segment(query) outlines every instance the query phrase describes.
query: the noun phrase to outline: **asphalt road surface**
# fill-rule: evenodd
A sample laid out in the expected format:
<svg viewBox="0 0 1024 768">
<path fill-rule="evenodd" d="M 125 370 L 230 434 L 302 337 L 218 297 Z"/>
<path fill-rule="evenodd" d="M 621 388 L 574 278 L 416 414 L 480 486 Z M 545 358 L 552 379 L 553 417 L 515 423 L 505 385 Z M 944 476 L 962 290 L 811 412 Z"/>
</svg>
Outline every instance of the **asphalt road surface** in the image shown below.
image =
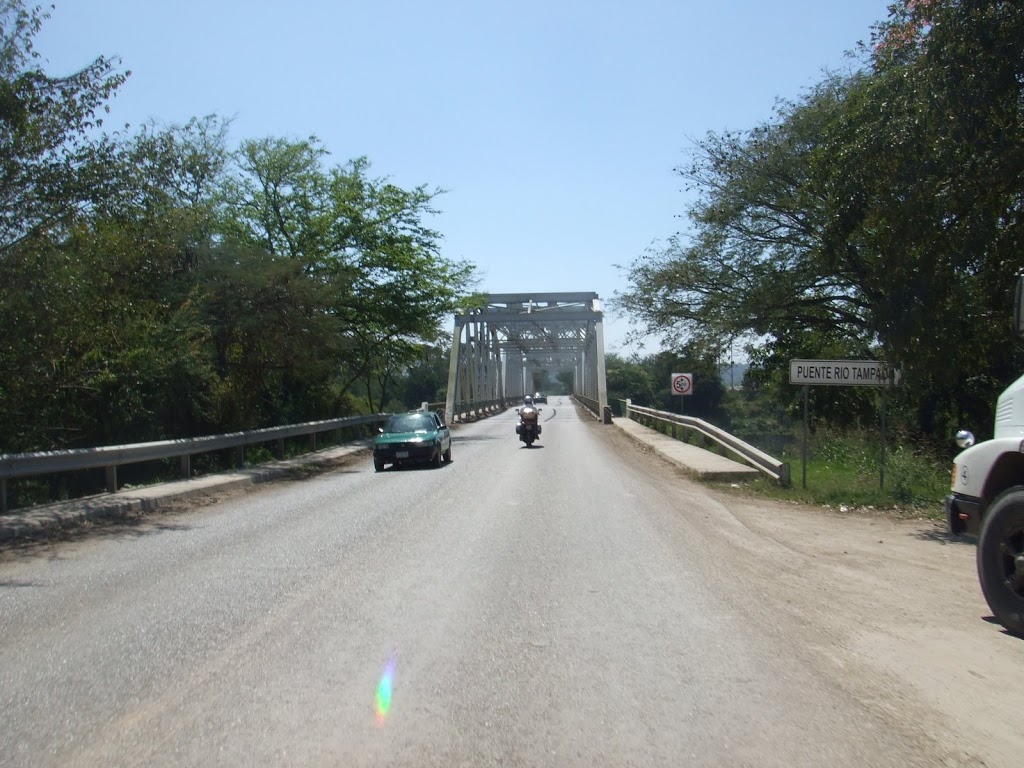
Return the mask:
<svg viewBox="0 0 1024 768">
<path fill-rule="evenodd" d="M 516 440 L 513 411 L 456 430 L 450 466 L 374 472 L 369 455 L 329 474 L 272 485 L 129 525 L 102 526 L 73 541 L 9 551 L 0 560 L 0 766 L 202 765 L 473 766 L 990 766 L 1019 764 L 1022 673 L 1022 643 L 984 620 L 967 546 L 884 518 L 851 519 L 759 502 L 693 484 L 614 430 L 578 413 L 567 399 L 554 398 L 542 410 L 541 444 L 529 450 Z"/>
</svg>

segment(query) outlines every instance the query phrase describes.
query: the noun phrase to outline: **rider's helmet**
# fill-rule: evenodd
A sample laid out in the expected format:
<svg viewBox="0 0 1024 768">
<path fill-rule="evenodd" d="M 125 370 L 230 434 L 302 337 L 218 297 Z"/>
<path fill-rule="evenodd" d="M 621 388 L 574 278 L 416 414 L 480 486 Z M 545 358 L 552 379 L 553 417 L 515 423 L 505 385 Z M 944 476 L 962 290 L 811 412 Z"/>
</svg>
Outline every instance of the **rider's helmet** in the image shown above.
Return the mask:
<svg viewBox="0 0 1024 768">
<path fill-rule="evenodd" d="M 526 406 L 533 406 L 533 398 L 527 395 L 524 399 L 524 403 L 522 403 Z"/>
</svg>

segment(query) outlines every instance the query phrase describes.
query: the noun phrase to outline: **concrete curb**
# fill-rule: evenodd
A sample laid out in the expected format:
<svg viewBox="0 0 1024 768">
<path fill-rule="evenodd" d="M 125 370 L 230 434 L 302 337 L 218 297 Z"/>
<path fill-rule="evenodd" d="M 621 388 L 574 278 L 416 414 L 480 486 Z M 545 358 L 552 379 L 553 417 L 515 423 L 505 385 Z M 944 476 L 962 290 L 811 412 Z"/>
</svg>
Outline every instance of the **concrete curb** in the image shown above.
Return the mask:
<svg viewBox="0 0 1024 768">
<path fill-rule="evenodd" d="M 761 475 L 760 471 L 702 448 L 687 444 L 626 418 L 613 418 L 613 424 L 636 441 L 650 448 L 664 458 L 678 466 L 692 476 L 703 481 L 715 481 L 726 482 L 736 480 L 749 480 Z"/>
</svg>

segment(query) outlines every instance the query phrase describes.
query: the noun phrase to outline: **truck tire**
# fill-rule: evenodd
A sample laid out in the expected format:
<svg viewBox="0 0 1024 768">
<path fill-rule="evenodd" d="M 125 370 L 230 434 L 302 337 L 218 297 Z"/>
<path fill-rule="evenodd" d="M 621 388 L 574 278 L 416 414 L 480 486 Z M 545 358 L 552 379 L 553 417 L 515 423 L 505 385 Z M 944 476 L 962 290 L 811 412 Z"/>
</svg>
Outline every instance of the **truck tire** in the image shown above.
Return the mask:
<svg viewBox="0 0 1024 768">
<path fill-rule="evenodd" d="M 999 496 L 986 512 L 979 537 L 977 551 L 977 566 L 982 589 L 986 600 L 994 615 L 1010 633 L 1024 638 L 1024 487 L 1014 487 Z"/>
</svg>

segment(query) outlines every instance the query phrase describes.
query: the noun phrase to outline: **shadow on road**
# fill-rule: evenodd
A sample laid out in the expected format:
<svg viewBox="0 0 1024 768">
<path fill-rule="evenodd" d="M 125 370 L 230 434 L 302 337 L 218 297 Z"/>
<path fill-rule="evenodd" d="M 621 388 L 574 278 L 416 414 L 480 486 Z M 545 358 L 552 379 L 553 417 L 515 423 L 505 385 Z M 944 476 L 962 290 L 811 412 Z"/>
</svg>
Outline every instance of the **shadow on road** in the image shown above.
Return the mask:
<svg viewBox="0 0 1024 768">
<path fill-rule="evenodd" d="M 976 541 L 973 537 L 969 537 L 964 535 L 950 533 L 945 527 L 939 527 L 937 526 L 928 530 L 915 532 L 913 536 L 919 540 L 936 542 L 944 544 L 976 545 Z"/>
<path fill-rule="evenodd" d="M 44 529 L 37 532 L 27 532 L 13 539 L 0 543 L 0 563 L 5 558 L 36 557 L 47 554 L 47 550 L 58 545 L 72 544 L 100 538 L 142 538 L 161 534 L 194 530 L 197 526 L 183 523 L 154 521 L 153 514 L 173 514 L 178 510 L 162 508 L 142 513 L 136 512 L 108 515 L 100 519 L 60 529 Z M 59 559 L 62 555 L 59 549 L 49 553 L 50 559 Z M 1 582 L 0 586 L 10 586 Z"/>
<path fill-rule="evenodd" d="M 997 626 L 1001 628 L 1001 633 L 1006 636 L 1024 641 L 1024 637 L 1021 636 L 1007 630 L 996 617 L 989 615 L 980 617 L 983 621 Z"/>
<path fill-rule="evenodd" d="M 15 588 L 25 588 L 40 587 L 45 586 L 41 583 L 35 582 L 29 582 L 13 580 L 6 580 L 0 579 L 0 589 Z"/>
</svg>

